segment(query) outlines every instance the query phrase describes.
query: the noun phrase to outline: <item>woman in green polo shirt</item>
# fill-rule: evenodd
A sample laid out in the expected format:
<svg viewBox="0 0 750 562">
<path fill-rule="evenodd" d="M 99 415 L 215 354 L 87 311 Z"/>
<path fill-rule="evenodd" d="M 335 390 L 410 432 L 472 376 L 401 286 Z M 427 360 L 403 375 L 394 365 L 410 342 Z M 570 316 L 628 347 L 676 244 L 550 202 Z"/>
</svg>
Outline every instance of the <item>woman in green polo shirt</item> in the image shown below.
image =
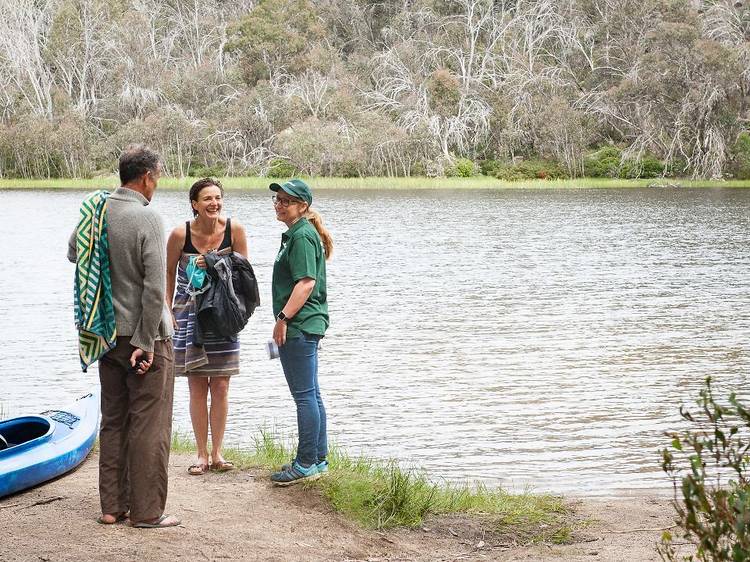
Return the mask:
<svg viewBox="0 0 750 562">
<path fill-rule="evenodd" d="M 314 479 L 327 470 L 326 414 L 318 383 L 318 345 L 329 324 L 326 285 L 326 259 L 330 258 L 333 248 L 333 242 L 319 215 L 310 209 L 313 197 L 308 185 L 297 178 L 282 184 L 271 184 L 270 189 L 276 193 L 273 199 L 277 219 L 289 227 L 282 235 L 281 246 L 274 263 L 272 283 L 273 310 L 276 320 L 273 332 L 273 339 L 279 347 L 279 355 L 287 382 L 296 405 L 299 441 L 296 456 L 291 463 L 283 465 L 280 471 L 272 474 L 271 479 L 276 485 L 287 486 L 308 479 Z"/>
</svg>

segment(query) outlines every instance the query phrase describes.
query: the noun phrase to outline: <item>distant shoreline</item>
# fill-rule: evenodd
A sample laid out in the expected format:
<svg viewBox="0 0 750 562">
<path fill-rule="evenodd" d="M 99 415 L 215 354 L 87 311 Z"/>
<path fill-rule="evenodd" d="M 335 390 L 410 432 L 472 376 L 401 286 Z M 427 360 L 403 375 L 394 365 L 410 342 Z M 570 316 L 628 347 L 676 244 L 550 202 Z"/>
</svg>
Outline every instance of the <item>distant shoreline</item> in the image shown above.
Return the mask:
<svg viewBox="0 0 750 562">
<path fill-rule="evenodd" d="M 332 177 L 305 178 L 314 189 L 382 189 L 387 190 L 432 189 L 547 189 L 635 188 L 652 187 L 656 189 L 699 188 L 750 188 L 750 180 L 731 180 L 725 181 L 664 178 L 636 179 L 596 178 L 584 178 L 560 180 L 535 180 L 505 181 L 486 176 L 441 178 L 415 177 L 356 177 L 352 178 Z M 0 190 L 26 190 L 63 189 L 79 190 L 112 189 L 120 185 L 115 175 L 92 178 L 14 179 L 0 179 Z M 248 190 L 263 189 L 273 182 L 282 181 L 280 178 L 252 177 L 220 177 L 225 188 L 235 190 Z M 159 182 L 160 190 L 185 190 L 198 178 L 188 177 L 164 177 Z"/>
</svg>

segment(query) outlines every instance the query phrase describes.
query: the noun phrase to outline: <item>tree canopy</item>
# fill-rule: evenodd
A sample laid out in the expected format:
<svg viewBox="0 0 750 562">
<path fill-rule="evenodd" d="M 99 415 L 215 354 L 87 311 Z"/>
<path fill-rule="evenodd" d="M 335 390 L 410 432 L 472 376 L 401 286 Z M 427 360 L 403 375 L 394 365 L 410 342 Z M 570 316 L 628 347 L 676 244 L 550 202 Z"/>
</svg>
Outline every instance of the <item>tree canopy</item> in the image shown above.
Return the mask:
<svg viewBox="0 0 750 562">
<path fill-rule="evenodd" d="M 168 173 L 176 175 L 228 174 L 439 175 L 489 168 L 484 162 L 548 161 L 566 175 L 577 176 L 594 169 L 636 176 L 657 160 L 659 173 L 711 178 L 750 175 L 747 145 L 750 86 L 750 7 L 737 0 L 218 0 L 4 0 L 0 14 L 0 177 L 88 176 L 111 171 L 119 151 L 130 142 L 147 142 L 164 155 Z M 607 155 L 604 168 L 589 165 L 598 153 Z"/>
</svg>

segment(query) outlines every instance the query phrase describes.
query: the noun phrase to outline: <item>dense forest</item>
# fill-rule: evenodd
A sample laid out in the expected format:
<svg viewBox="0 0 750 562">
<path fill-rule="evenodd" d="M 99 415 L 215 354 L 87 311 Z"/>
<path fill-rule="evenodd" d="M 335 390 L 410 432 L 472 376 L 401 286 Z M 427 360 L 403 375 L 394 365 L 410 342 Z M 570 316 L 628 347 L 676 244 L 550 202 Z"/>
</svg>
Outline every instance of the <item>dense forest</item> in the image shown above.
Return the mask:
<svg viewBox="0 0 750 562">
<path fill-rule="evenodd" d="M 111 172 L 121 147 L 135 141 L 148 143 L 164 155 L 167 172 L 173 175 L 248 175 L 427 176 L 487 174 L 504 178 L 580 176 L 750 178 L 748 103 L 750 99 L 750 6 L 739 0 L 201 0 L 1 0 L 0 5 L 0 177 L 86 177 Z"/>
</svg>

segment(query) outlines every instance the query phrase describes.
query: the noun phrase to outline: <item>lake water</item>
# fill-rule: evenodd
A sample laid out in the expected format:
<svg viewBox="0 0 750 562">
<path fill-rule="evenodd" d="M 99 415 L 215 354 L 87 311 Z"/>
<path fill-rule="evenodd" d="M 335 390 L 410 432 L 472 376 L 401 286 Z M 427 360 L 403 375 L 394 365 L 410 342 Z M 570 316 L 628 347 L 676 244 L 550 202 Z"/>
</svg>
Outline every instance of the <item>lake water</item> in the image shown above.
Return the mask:
<svg viewBox="0 0 750 562">
<path fill-rule="evenodd" d="M 335 238 L 336 248 L 328 267 L 331 325 L 320 356 L 321 386 L 328 410 L 331 438 L 348 451 L 423 467 L 433 479 L 478 479 L 492 485 L 586 495 L 617 495 L 671 489 L 659 467 L 658 449 L 667 443 L 662 433 L 678 425 L 678 404 L 694 400 L 705 376 L 712 375 L 723 388 L 746 389 L 749 362 L 750 308 L 748 238 L 750 222 L 750 191 L 666 189 L 616 190 L 319 191 L 315 200 Z M 97 382 L 96 368 L 83 375 L 78 365 L 72 307 L 73 266 L 65 258 L 67 239 L 75 223 L 82 191 L 2 191 L 3 289 L 0 293 L 0 402 L 6 415 L 42 411 L 81 395 Z M 269 192 L 227 193 L 225 210 L 248 227 L 250 255 L 261 281 L 262 304 L 242 334 L 241 374 L 231 382 L 227 442 L 248 444 L 262 425 L 290 435 L 296 427 L 294 409 L 278 362 L 266 359 L 264 348 L 273 324 L 270 302 L 271 267 L 284 225 L 275 221 Z M 158 192 L 153 203 L 170 228 L 190 217 L 186 192 Z M 175 428 L 190 432 L 186 380 L 176 380 Z"/>
</svg>

